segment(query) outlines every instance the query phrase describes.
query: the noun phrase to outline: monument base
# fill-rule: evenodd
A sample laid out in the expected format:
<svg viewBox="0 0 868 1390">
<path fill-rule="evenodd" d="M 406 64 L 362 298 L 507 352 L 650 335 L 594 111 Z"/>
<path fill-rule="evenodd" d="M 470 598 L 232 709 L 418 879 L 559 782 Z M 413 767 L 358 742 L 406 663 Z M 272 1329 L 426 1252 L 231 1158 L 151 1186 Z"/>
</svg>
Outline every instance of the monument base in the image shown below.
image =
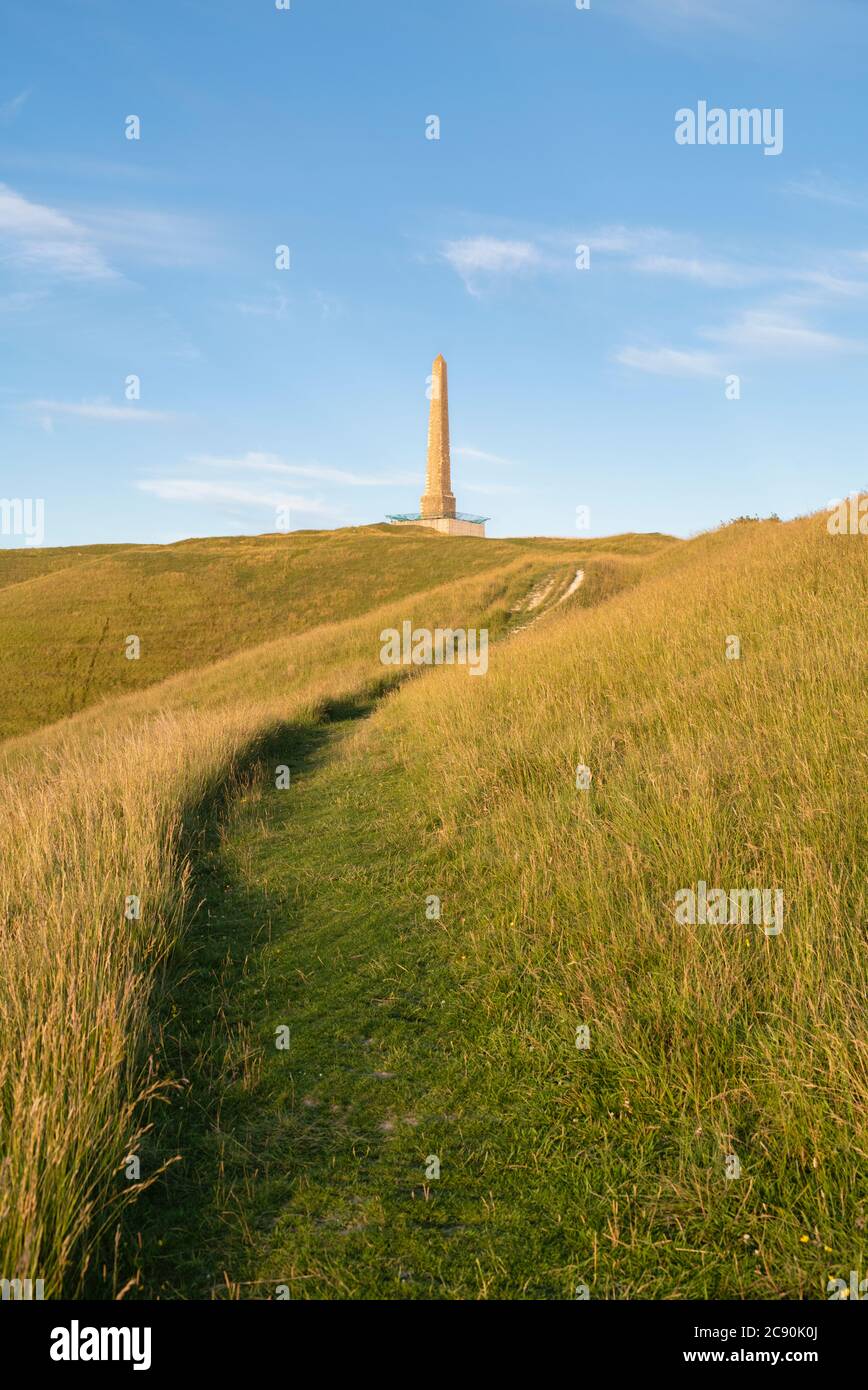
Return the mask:
<svg viewBox="0 0 868 1390">
<path fill-rule="evenodd" d="M 454 517 L 416 518 L 391 517 L 389 519 L 394 525 L 424 527 L 435 530 L 443 534 L 454 535 L 485 537 L 485 519 L 470 520 Z"/>
</svg>

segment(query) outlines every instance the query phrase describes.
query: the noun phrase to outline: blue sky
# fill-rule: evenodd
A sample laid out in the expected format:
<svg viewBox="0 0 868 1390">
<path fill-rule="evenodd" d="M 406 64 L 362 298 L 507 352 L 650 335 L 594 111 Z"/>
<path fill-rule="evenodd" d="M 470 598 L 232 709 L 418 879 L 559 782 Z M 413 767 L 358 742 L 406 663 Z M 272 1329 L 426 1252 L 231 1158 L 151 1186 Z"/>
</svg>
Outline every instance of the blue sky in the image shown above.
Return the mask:
<svg viewBox="0 0 868 1390">
<path fill-rule="evenodd" d="M 270 0 L 47 0 L 5 0 L 0 75 L 0 497 L 45 498 L 45 544 L 170 541 L 192 535 L 272 532 L 287 505 L 292 529 L 360 524 L 417 508 L 424 472 L 428 372 L 438 351 L 449 363 L 454 485 L 460 509 L 490 516 L 489 535 L 576 534 L 576 507 L 589 507 L 591 536 L 636 529 L 690 534 L 742 513 L 798 515 L 865 485 L 868 235 L 864 80 L 868 6 L 859 0 L 599 0 L 581 12 L 573 0 L 295 1 L 283 12 Z M 676 144 L 676 110 L 709 106 L 782 109 L 784 148 Z M 291 269 L 275 269 L 275 247 L 290 247 Z M 141 139 L 125 138 L 127 116 L 140 117 Z M 577 245 L 590 246 L 590 269 L 576 269 Z M 128 376 L 141 378 L 140 400 L 126 399 Z M 740 399 L 727 399 L 726 377 L 740 377 Z M 430 115 L 440 117 L 440 140 L 425 138 Z"/>
</svg>

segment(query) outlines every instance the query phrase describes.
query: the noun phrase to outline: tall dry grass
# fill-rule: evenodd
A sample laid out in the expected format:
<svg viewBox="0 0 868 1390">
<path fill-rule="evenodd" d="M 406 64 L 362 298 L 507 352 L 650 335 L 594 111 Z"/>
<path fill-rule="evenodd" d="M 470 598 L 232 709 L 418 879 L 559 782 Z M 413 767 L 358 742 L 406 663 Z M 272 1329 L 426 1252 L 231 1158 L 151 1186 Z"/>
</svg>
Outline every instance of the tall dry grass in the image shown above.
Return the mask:
<svg viewBox="0 0 868 1390">
<path fill-rule="evenodd" d="M 148 1101 L 166 1084 L 147 1057 L 148 1016 L 154 985 L 187 915 L 190 855 L 203 812 L 214 792 L 255 756 L 259 744 L 279 727 L 288 731 L 321 718 L 330 704 L 376 690 L 396 677 L 379 663 L 379 631 L 408 617 L 436 625 L 501 620 L 514 598 L 533 583 L 541 562 L 528 556 L 492 574 L 435 588 L 345 623 L 331 624 L 294 640 L 282 639 L 141 693 L 119 699 L 4 747 L 0 787 L 0 1277 L 42 1279 L 48 1297 L 79 1292 L 101 1240 L 134 1189 L 123 1167 L 147 1123 Z M 141 919 L 127 920 L 124 903 L 134 894 L 141 900 Z"/>
<path fill-rule="evenodd" d="M 719 1248 L 694 1287 L 719 1296 L 819 1294 L 805 1270 L 805 1244 L 828 1269 L 839 1258 L 845 1277 L 865 1245 L 864 1177 L 868 1151 L 866 864 L 865 623 L 868 565 L 863 537 L 831 537 L 819 516 L 789 524 L 739 524 L 649 560 L 642 583 L 591 611 L 553 616 L 497 651 L 484 682 L 445 671 L 435 686 L 420 681 L 389 703 L 389 735 L 426 785 L 424 800 L 441 849 L 446 896 L 468 958 L 470 1007 L 490 1015 L 492 1075 L 523 1056 L 527 1113 L 554 1076 L 559 1078 L 561 1127 L 550 1143 L 567 1143 L 577 1191 L 610 1201 L 619 1249 L 657 1253 L 634 1267 L 626 1296 L 664 1296 L 673 1286 L 669 1245 L 710 1254 L 715 1241 L 730 1246 L 732 1273 L 724 1277 Z M 775 938 L 754 927 L 676 924 L 674 894 L 702 879 L 711 887 L 783 889 L 785 930 Z M 591 1025 L 592 1049 L 577 1068 L 573 1035 L 582 1022 Z M 756 1273 L 744 1280 L 738 1266 L 745 1240 L 760 1259 Z M 739 1155 L 745 1181 L 723 1182 L 723 1157 Z M 741 660 L 725 659 L 727 636 L 741 637 Z M 589 792 L 575 786 L 579 764 L 593 770 Z"/>
</svg>

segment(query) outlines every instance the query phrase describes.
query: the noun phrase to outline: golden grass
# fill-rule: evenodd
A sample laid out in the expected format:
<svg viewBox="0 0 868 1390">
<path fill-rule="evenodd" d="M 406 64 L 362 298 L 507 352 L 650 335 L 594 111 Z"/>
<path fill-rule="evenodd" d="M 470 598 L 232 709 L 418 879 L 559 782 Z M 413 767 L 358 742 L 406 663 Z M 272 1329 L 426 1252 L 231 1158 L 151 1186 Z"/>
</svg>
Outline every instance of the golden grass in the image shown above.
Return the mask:
<svg viewBox="0 0 868 1390">
<path fill-rule="evenodd" d="M 346 620 L 426 588 L 497 570 L 527 555 L 556 557 L 579 548 L 561 540 L 521 541 L 442 537 L 428 530 L 382 526 L 323 532 L 294 532 L 286 535 L 192 540 L 166 546 L 97 546 L 66 550 L 0 550 L 0 738 L 12 737 L 66 717 L 103 700 L 150 687 L 172 676 L 259 646 L 282 635 L 295 637 L 328 623 Z M 585 540 L 581 548 L 592 554 L 610 545 L 638 555 L 666 543 L 667 538 L 628 536 L 613 541 Z M 141 639 L 140 659 L 126 660 L 124 642 L 130 634 Z"/>
<path fill-rule="evenodd" d="M 824 516 L 787 524 L 735 525 L 648 560 L 641 584 L 582 614 L 556 615 L 496 652 L 485 682 L 444 671 L 435 689 L 420 681 L 389 703 L 390 731 L 419 778 L 437 763 L 423 796 L 450 862 L 448 890 L 480 983 L 472 998 L 481 1009 L 504 1009 L 491 979 L 523 979 L 527 988 L 510 996 L 504 1056 L 518 1035 L 563 1069 L 565 1120 L 602 1144 L 603 1161 L 593 1180 L 625 1198 L 613 1172 L 631 1154 L 633 1240 L 650 1244 L 667 1232 L 710 1237 L 701 1215 L 720 1210 L 723 1155 L 740 1154 L 746 1181 L 732 1185 L 731 1204 L 761 1190 L 778 1223 L 771 1265 L 753 1289 L 805 1288 L 798 1271 L 798 1230 L 835 1231 L 832 1248 L 845 1264 L 864 1242 L 861 1176 L 868 1153 L 868 1051 L 863 1019 L 868 980 L 865 928 L 866 876 L 865 622 L 868 567 L 862 538 L 828 536 Z M 769 938 L 758 927 L 676 925 L 674 894 L 702 879 L 710 886 L 782 888 L 785 896 L 785 931 Z M 593 1087 L 572 1069 L 571 1037 L 580 1023 L 591 1025 Z M 618 1115 L 617 1139 L 599 1134 L 600 1087 Z M 742 660 L 725 660 L 725 640 L 731 633 L 741 638 Z M 591 791 L 576 790 L 579 764 L 592 768 Z"/>
<path fill-rule="evenodd" d="M 132 1190 L 122 1170 L 145 1120 L 145 1101 L 164 1085 L 142 1052 L 154 982 L 188 910 L 189 854 L 200 808 L 275 728 L 318 719 L 327 706 L 389 682 L 379 658 L 379 631 L 409 616 L 442 625 L 505 610 L 534 581 L 540 562 L 529 556 L 515 561 L 494 579 L 489 574 L 418 594 L 350 621 L 328 625 L 295 639 L 285 638 L 82 714 L 4 745 L 0 787 L 0 1234 L 0 1278 L 43 1278 L 48 1297 L 79 1289 L 98 1241 Z M 141 920 L 125 918 L 125 900 L 135 894 L 141 901 Z"/>
<path fill-rule="evenodd" d="M 379 716 L 404 756 L 443 848 L 448 892 L 468 950 L 468 989 L 480 1011 L 504 1011 L 503 1047 L 547 1048 L 550 1067 L 564 1066 L 563 1115 L 599 1137 L 598 1090 L 624 1102 L 619 1141 L 630 1145 L 641 1195 L 622 1241 L 654 1240 L 661 1222 L 684 1235 L 714 1203 L 721 1155 L 740 1152 L 751 1182 L 794 1171 L 816 1206 L 816 1225 L 842 1228 L 855 1209 L 865 1148 L 866 1044 L 860 1021 L 868 979 L 864 934 L 865 751 L 860 679 L 864 679 L 866 566 L 860 537 L 831 537 L 816 517 L 793 524 L 738 525 L 646 558 L 598 558 L 571 604 L 493 650 L 485 680 L 443 668 L 407 685 Z M 143 1052 L 155 979 L 188 913 L 189 860 L 203 805 L 275 728 L 317 720 L 330 703 L 385 686 L 378 632 L 408 617 L 433 625 L 496 625 L 552 560 L 528 554 L 498 573 L 462 580 L 291 639 L 284 638 L 124 697 L 4 746 L 0 800 L 0 1276 L 44 1278 L 48 1296 L 79 1290 L 89 1260 L 130 1190 L 122 1165 L 147 1117 L 146 1100 L 165 1084 Z M 721 887 L 782 887 L 787 901 L 784 934 L 674 924 L 673 895 L 701 878 Z M 568 1071 L 574 1027 L 589 1022 L 604 1079 L 591 1092 Z M 725 661 L 727 635 L 741 636 L 742 661 Z M 575 789 L 579 762 L 594 772 L 590 793 Z M 141 896 L 142 921 L 125 920 L 124 900 Z M 520 979 L 527 987 L 504 997 L 490 981 Z M 777 1277 L 785 1263 L 786 1217 L 780 1219 Z"/>
</svg>

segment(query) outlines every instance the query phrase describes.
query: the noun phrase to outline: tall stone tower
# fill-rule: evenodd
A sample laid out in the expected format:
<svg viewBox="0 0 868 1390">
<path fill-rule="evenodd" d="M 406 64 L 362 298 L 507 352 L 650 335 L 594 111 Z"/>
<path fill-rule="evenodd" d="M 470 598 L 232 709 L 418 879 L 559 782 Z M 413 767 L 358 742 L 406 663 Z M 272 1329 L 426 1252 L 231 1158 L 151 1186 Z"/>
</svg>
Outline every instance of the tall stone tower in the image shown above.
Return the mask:
<svg viewBox="0 0 868 1390">
<path fill-rule="evenodd" d="M 424 495 L 421 499 L 421 511 L 415 514 L 389 514 L 388 520 L 395 525 L 426 527 L 450 536 L 474 536 L 484 538 L 486 518 L 456 512 L 456 496 L 452 493 L 448 404 L 447 365 L 442 355 L 438 355 L 433 364 L 427 447 L 427 463 Z"/>
<path fill-rule="evenodd" d="M 454 518 L 456 514 L 456 501 L 451 489 L 450 439 L 449 432 L 447 365 L 442 355 L 438 355 L 433 364 L 428 436 L 426 481 L 424 494 L 421 499 L 421 518 Z"/>
</svg>

